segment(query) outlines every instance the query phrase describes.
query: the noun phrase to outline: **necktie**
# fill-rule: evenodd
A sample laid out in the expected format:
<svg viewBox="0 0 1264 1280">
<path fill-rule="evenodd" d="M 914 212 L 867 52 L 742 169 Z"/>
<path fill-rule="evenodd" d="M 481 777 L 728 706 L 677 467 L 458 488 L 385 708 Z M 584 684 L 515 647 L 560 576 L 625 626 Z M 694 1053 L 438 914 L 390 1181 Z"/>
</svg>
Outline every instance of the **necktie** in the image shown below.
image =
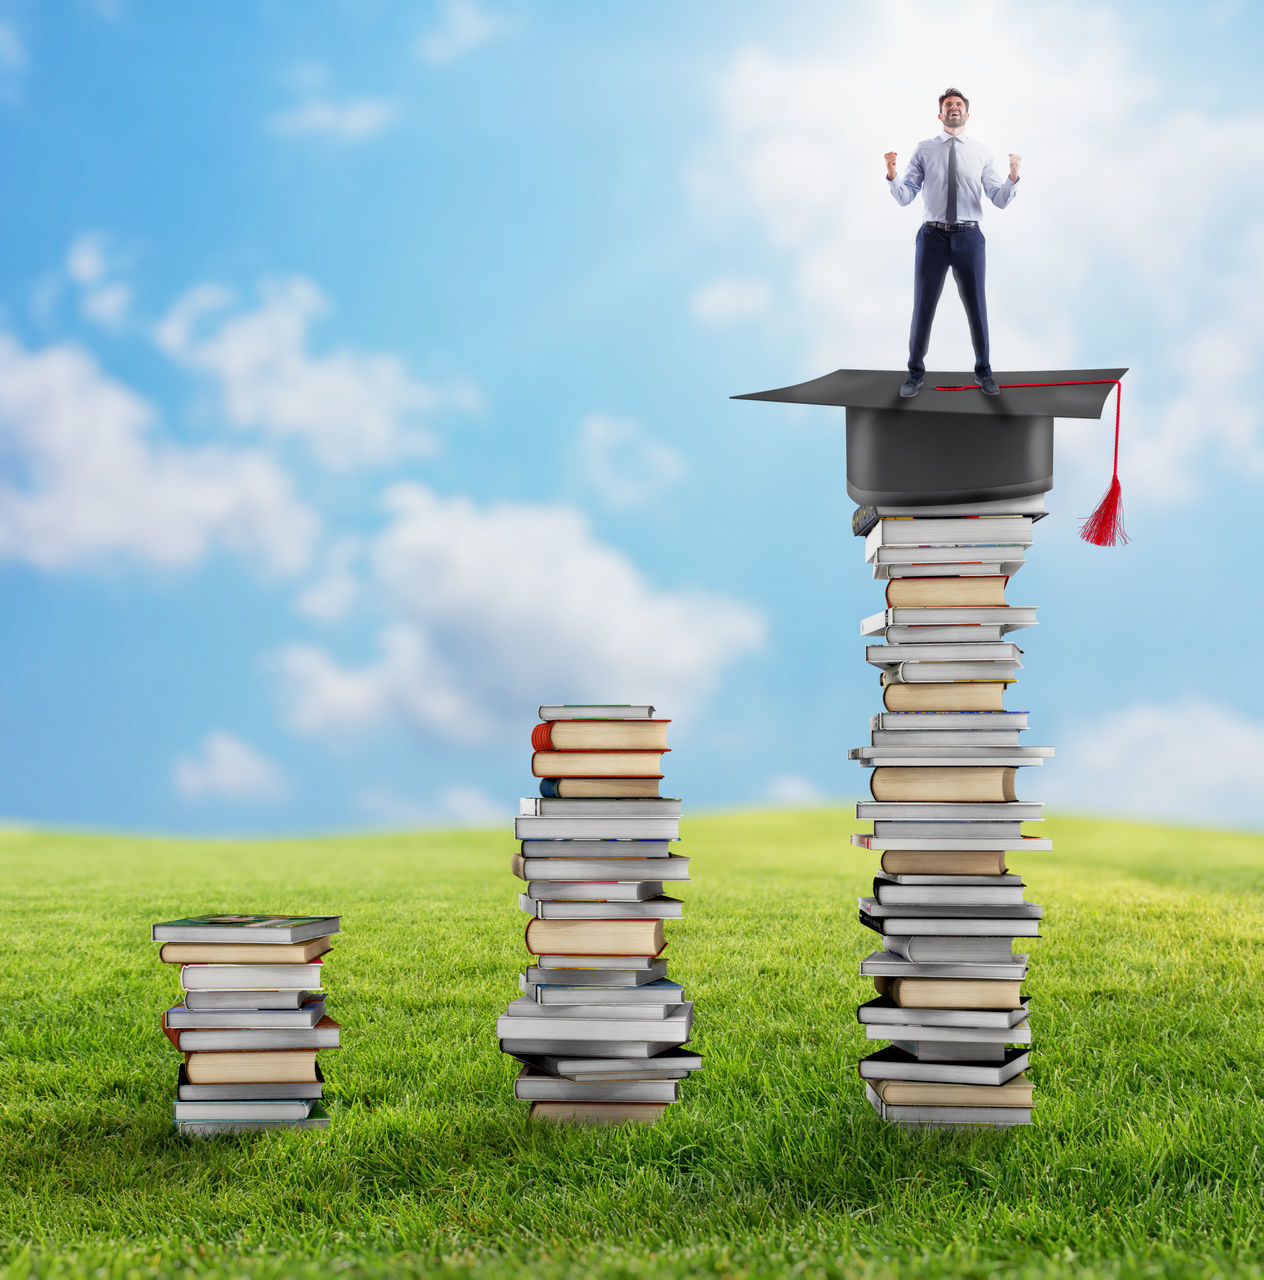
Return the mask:
<svg viewBox="0 0 1264 1280">
<path fill-rule="evenodd" d="M 957 140 L 955 136 L 950 135 L 949 145 L 947 206 L 946 213 L 946 220 L 950 225 L 957 222 Z"/>
</svg>

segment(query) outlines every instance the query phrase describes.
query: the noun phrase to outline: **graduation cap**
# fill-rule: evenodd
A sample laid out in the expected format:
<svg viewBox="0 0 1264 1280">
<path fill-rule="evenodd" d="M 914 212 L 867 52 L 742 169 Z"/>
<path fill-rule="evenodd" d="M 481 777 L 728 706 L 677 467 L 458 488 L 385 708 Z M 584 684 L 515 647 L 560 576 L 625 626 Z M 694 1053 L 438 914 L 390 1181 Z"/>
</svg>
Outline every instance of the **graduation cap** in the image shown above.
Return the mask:
<svg viewBox="0 0 1264 1280">
<path fill-rule="evenodd" d="M 900 398 L 899 389 L 906 371 L 841 369 L 807 382 L 732 398 L 845 407 L 847 492 L 860 505 L 917 506 L 1023 497 L 1050 490 L 1053 482 L 1053 418 L 1099 418 L 1112 388 L 1119 397 L 1124 368 L 1113 369 L 1020 371 L 994 374 L 1001 394 L 984 397 L 971 374 L 928 372 L 917 397 Z M 1124 541 L 1118 472 L 1119 403 L 1116 399 L 1115 469 L 1110 487 L 1092 515 L 1081 527 L 1081 536 L 1099 546 Z"/>
</svg>

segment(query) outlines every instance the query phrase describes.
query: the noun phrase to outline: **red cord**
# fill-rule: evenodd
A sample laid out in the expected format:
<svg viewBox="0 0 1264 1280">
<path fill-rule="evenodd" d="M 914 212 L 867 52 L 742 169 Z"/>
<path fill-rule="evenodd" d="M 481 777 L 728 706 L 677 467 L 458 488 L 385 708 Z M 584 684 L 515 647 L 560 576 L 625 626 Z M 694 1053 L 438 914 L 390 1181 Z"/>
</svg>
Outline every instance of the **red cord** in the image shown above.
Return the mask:
<svg viewBox="0 0 1264 1280">
<path fill-rule="evenodd" d="M 1121 491 L 1118 475 L 1118 463 L 1122 386 L 1119 379 L 1098 379 L 1094 380 L 1001 384 L 997 387 L 1018 388 L 1114 384 L 1116 392 L 1116 413 L 1112 480 L 1105 494 L 1092 514 L 1080 524 L 1080 535 L 1084 540 L 1099 546 L 1126 544 L 1129 540 L 1124 530 Z M 981 390 L 977 384 L 952 387 L 935 386 L 934 390 L 947 391 Z"/>
</svg>

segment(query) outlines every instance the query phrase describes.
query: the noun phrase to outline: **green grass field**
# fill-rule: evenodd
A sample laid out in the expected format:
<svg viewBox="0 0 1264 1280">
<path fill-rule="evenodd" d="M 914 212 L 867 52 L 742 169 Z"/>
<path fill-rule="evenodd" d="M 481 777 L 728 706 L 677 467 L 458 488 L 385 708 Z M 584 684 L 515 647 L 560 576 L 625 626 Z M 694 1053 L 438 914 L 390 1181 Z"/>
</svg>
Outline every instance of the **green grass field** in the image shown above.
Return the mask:
<svg viewBox="0 0 1264 1280">
<path fill-rule="evenodd" d="M 658 1128 L 571 1129 L 532 1124 L 510 1094 L 514 1064 L 497 1053 L 492 1021 L 516 991 L 522 927 L 504 832 L 242 843 L 0 833 L 5 953 L 0 968 L 0 1245 L 11 1276 L 360 1276 L 422 1271 L 456 1275 L 621 1276 L 1264 1275 L 1264 837 L 1080 821 L 1049 822 L 1056 849 L 1020 867 L 1047 915 L 1030 974 L 1038 1123 L 1006 1134 L 909 1133 L 879 1124 L 865 1103 L 854 1065 L 866 1048 L 853 1009 L 869 994 L 856 969 L 874 937 L 856 923 L 854 903 L 877 859 L 846 844 L 852 821 L 841 810 L 690 819 L 685 827 L 694 875 L 684 921 L 668 925 L 670 970 L 698 1004 L 694 1042 L 705 1063 Z M 150 922 L 217 908 L 342 913 L 344 931 L 329 965 L 329 1001 L 346 1047 L 322 1056 L 337 1111 L 328 1133 L 269 1133 L 205 1141 L 177 1139 L 169 1122 L 177 1059 L 157 1023 L 178 985 L 147 939 Z"/>
</svg>

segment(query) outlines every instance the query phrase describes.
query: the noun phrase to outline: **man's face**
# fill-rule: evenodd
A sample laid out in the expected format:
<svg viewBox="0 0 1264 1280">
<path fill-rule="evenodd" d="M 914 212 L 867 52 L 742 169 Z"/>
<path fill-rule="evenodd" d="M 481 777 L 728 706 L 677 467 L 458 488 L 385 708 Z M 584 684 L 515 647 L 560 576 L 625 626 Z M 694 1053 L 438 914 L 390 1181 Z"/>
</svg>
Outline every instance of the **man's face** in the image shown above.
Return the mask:
<svg viewBox="0 0 1264 1280">
<path fill-rule="evenodd" d="M 945 98 L 941 106 L 939 118 L 946 127 L 959 127 L 964 126 L 968 119 L 968 112 L 964 99 L 954 95 Z"/>
</svg>

